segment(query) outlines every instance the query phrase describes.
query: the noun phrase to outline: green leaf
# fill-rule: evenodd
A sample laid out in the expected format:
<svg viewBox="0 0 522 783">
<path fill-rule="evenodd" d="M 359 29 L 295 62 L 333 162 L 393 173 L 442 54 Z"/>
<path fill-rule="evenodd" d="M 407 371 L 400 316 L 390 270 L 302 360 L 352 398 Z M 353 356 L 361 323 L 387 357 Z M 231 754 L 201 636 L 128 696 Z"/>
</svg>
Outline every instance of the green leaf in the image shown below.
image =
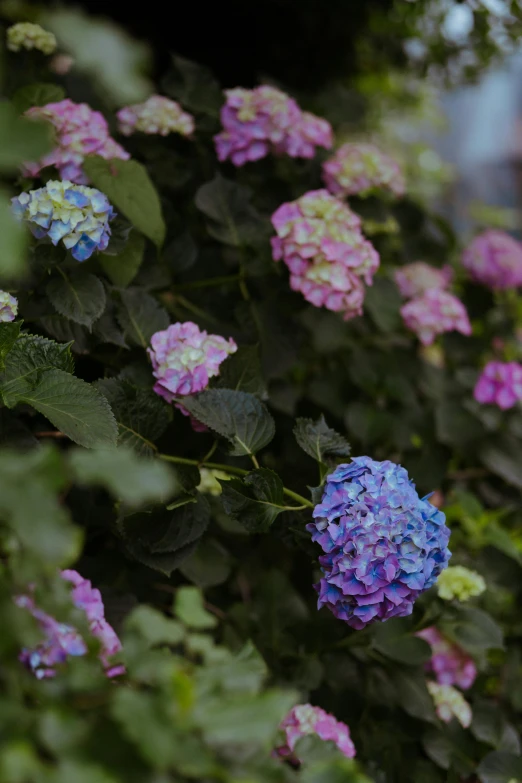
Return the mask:
<svg viewBox="0 0 522 783">
<path fill-rule="evenodd" d="M 121 292 L 121 305 L 118 311 L 118 319 L 123 330 L 125 338 L 130 342 L 145 348 L 149 345 L 150 339 L 155 332 L 166 329 L 169 324 L 169 317 L 166 311 L 159 305 L 155 299 L 140 288 L 131 288 Z"/>
<path fill-rule="evenodd" d="M 206 537 L 199 542 L 195 551 L 180 567 L 181 573 L 191 582 L 201 589 L 221 585 L 228 579 L 231 569 L 231 558 L 229 554 L 219 542 L 214 539 Z"/>
<path fill-rule="evenodd" d="M 203 598 L 201 591 L 197 588 L 188 586 L 179 588 L 176 593 L 174 608 L 175 614 L 187 627 L 199 630 L 214 628 L 217 623 L 216 618 L 211 614 L 205 610 Z"/>
<path fill-rule="evenodd" d="M 115 446 L 117 436 L 117 428 L 114 416 L 107 401 L 94 387 L 82 380 L 62 370 L 53 369 L 45 371 L 34 388 L 23 393 L 17 401 L 29 404 L 49 419 L 50 422 L 73 441 L 87 448 Z"/>
<path fill-rule="evenodd" d="M 494 751 L 483 758 L 477 769 L 477 772 L 481 783 L 519 783 L 522 779 L 522 759 L 514 754 L 506 752 Z"/>
<path fill-rule="evenodd" d="M 327 464 L 349 456 L 351 451 L 350 445 L 345 438 L 327 425 L 323 415 L 315 422 L 311 419 L 297 418 L 293 432 L 299 446 L 310 456 L 322 464 Z"/>
<path fill-rule="evenodd" d="M 198 248 L 194 240 L 189 232 L 185 231 L 184 233 L 177 237 L 165 248 L 164 257 L 169 268 L 175 275 L 191 268 L 195 263 L 198 256 Z"/>
<path fill-rule="evenodd" d="M 436 426 L 437 436 L 440 442 L 452 446 L 461 446 L 466 444 L 481 437 L 482 433 L 482 428 L 479 421 L 463 407 L 462 403 L 458 401 L 449 399 L 444 399 L 440 401 L 435 410 Z"/>
<path fill-rule="evenodd" d="M 65 90 L 57 84 L 40 82 L 22 87 L 15 92 L 12 99 L 14 106 L 21 115 L 30 108 L 43 106 L 47 104 L 62 101 L 65 97 Z"/>
<path fill-rule="evenodd" d="M 220 373 L 215 383 L 215 388 L 225 388 L 244 391 L 264 399 L 268 396 L 265 383 L 263 378 L 258 346 L 240 346 L 237 351 L 226 359 L 220 367 Z"/>
<path fill-rule="evenodd" d="M 73 352 L 81 354 L 88 352 L 91 344 L 90 339 L 90 334 L 86 328 L 77 324 L 69 319 L 55 314 L 38 319 L 40 324 L 47 333 L 60 343 L 67 343 Z"/>
<path fill-rule="evenodd" d="M 178 754 L 177 744 L 174 740 L 174 728 L 159 693 L 148 693 L 127 688 L 116 689 L 110 707 L 113 719 L 118 723 L 126 736 L 138 748 L 143 759 L 155 769 L 165 769 L 176 762 Z"/>
<path fill-rule="evenodd" d="M 137 632 L 141 636 L 152 646 L 159 644 L 178 644 L 183 640 L 185 633 L 183 627 L 177 622 L 168 618 L 155 608 L 148 606 L 142 604 L 134 609 L 125 622 L 125 629 L 127 633 L 132 632 Z"/>
<path fill-rule="evenodd" d="M 195 204 L 206 216 L 209 220 L 207 228 L 211 236 L 226 244 L 238 247 L 243 245 L 256 244 L 266 238 L 267 232 L 267 225 L 251 204 L 251 190 L 244 186 L 224 178 L 218 173 L 212 181 L 200 187 L 196 193 Z"/>
<path fill-rule="evenodd" d="M 5 370 L 5 360 L 8 354 L 12 349 L 18 338 L 23 321 L 19 320 L 11 322 L 0 323 L 0 370 Z"/>
<path fill-rule="evenodd" d="M 220 108 L 223 102 L 223 94 L 219 84 L 209 69 L 202 65 L 177 55 L 172 55 L 172 67 L 165 78 L 163 84 L 163 88 L 166 94 L 178 100 L 186 109 L 218 117 Z"/>
<path fill-rule="evenodd" d="M 520 445 L 520 440 L 511 435 L 505 435 L 493 443 L 484 445 L 480 451 L 480 460 L 491 472 L 504 479 L 507 483 L 522 490 L 522 451 Z"/>
<path fill-rule="evenodd" d="M 365 310 L 367 310 L 377 327 L 383 332 L 387 334 L 397 329 L 400 325 L 401 321 L 400 308 L 402 304 L 402 299 L 395 284 L 390 280 L 380 277 L 376 277 L 372 285 L 366 288 L 364 304 Z"/>
<path fill-rule="evenodd" d="M 158 246 L 162 246 L 166 231 L 161 208 L 161 203 L 156 189 L 149 177 L 147 171 L 141 164 L 134 160 L 125 160 L 115 159 L 108 161 L 98 156 L 89 156 L 84 160 L 83 168 L 95 187 L 105 193 L 109 200 L 134 226 L 138 230 Z"/>
<path fill-rule="evenodd" d="M 431 648 L 428 643 L 414 635 L 412 631 L 412 624 L 408 619 L 396 618 L 383 623 L 375 624 L 372 633 L 373 637 L 372 642 L 372 647 L 388 658 L 403 664 L 414 666 L 422 665 L 431 658 Z"/>
<path fill-rule="evenodd" d="M 488 614 L 478 608 L 472 607 L 454 606 L 447 609 L 440 622 L 440 629 L 442 633 L 469 652 L 476 654 L 489 649 L 502 649 L 504 645 L 502 629 Z"/>
<path fill-rule="evenodd" d="M 181 404 L 198 420 L 229 441 L 231 445 L 229 453 L 234 456 L 252 455 L 268 444 L 272 439 L 275 433 L 275 424 L 265 405 L 254 396 L 245 392 L 225 389 L 210 389 L 192 397 L 184 397 Z"/>
<path fill-rule="evenodd" d="M 69 373 L 74 370 L 74 364 L 71 354 L 69 344 L 60 344 L 42 337 L 23 334 L 16 342 L 5 359 L 5 367 L 4 372 L 0 374 L 0 390 L 4 403 L 8 407 L 12 407 L 22 400 L 21 398 L 35 387 L 46 370 L 57 369 Z"/>
<path fill-rule="evenodd" d="M 14 106 L 7 102 L 1 102 L 0 107 L 0 170 L 4 172 L 15 171 L 22 162 L 38 160 L 52 149 L 53 130 L 49 123 L 31 120 L 20 116 Z"/>
<path fill-rule="evenodd" d="M 163 433 L 171 420 L 171 411 L 168 405 L 156 394 L 152 390 L 138 388 L 127 382 L 115 379 L 105 379 L 97 382 L 95 386 L 107 399 L 115 416 L 118 427 L 118 444 L 128 446 L 143 456 L 151 456 L 156 450 L 155 442 Z"/>
<path fill-rule="evenodd" d="M 0 265 L 0 280 L 11 280 L 21 276 L 26 270 L 27 262 L 25 250 L 27 243 L 28 233 L 23 225 L 13 215 L 8 194 L 0 188 L 0 230 L 1 242 Z"/>
<path fill-rule="evenodd" d="M 46 287 L 46 293 L 57 313 L 91 329 L 92 324 L 104 313 L 106 303 L 106 296 L 104 287 L 100 279 L 94 275 L 81 270 L 69 276 L 63 270 L 60 276 L 53 277 Z"/>
<path fill-rule="evenodd" d="M 117 255 L 100 254 L 99 259 L 101 266 L 108 277 L 114 285 L 124 288 L 130 284 L 138 272 L 143 260 L 145 245 L 145 239 L 143 235 L 137 231 L 133 229 L 123 250 Z"/>
<path fill-rule="evenodd" d="M 69 463 L 76 481 L 81 485 L 99 484 L 103 486 L 116 497 L 130 506 L 136 506 L 148 502 L 165 500 L 175 488 L 175 477 L 164 462 L 139 458 L 133 451 L 121 447 L 117 450 L 73 450 L 69 452 Z"/>
<path fill-rule="evenodd" d="M 266 532 L 280 513 L 285 510 L 285 506 L 282 481 L 277 474 L 267 468 L 260 468 L 249 473 L 243 480 L 233 479 L 220 482 L 222 489 L 221 498 L 225 511 L 251 533 L 257 533 Z"/>
<path fill-rule="evenodd" d="M 425 677 L 421 674 L 417 674 L 411 670 L 403 670 L 398 668 L 393 671 L 394 682 L 398 702 L 407 713 L 413 717 L 430 722 L 436 722 L 435 712 L 432 699 L 427 689 Z"/>
</svg>

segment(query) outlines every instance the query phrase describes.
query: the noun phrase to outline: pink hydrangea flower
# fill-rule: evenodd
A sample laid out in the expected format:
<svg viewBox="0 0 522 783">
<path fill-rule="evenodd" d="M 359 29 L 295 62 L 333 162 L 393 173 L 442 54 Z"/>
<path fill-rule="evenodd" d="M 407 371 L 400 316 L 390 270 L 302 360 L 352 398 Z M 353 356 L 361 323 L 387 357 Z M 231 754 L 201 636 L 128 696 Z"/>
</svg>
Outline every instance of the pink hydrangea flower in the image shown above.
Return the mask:
<svg viewBox="0 0 522 783">
<path fill-rule="evenodd" d="M 25 115 L 31 118 L 49 120 L 56 130 L 56 147 L 38 162 L 27 162 L 23 164 L 23 173 L 27 176 L 36 177 L 44 167 L 53 165 L 58 169 L 61 178 L 77 184 L 87 184 L 89 180 L 81 168 L 86 156 L 92 154 L 98 155 L 108 160 L 115 158 L 126 160 L 131 156 L 109 135 L 108 124 L 101 113 L 93 110 L 85 103 L 77 104 L 68 99 L 59 102 L 29 109 Z"/>
<path fill-rule="evenodd" d="M 15 599 L 18 606 L 28 609 L 38 622 L 45 639 L 35 650 L 23 650 L 19 659 L 40 679 L 56 676 L 54 666 L 65 662 L 69 656 L 80 656 L 86 654 L 87 646 L 78 631 L 72 627 L 59 622 L 36 606 L 32 597 L 23 595 Z M 74 604 L 85 612 L 91 633 L 101 642 L 100 659 L 109 677 L 121 675 L 126 671 L 124 665 L 112 665 L 110 658 L 121 650 L 121 643 L 113 629 L 105 619 L 103 602 L 99 590 L 93 588 L 90 581 L 84 579 L 75 570 L 65 570 L 60 575 L 73 585 L 71 596 Z"/>
<path fill-rule="evenodd" d="M 177 133 L 183 136 L 190 136 L 194 131 L 195 125 L 193 116 L 185 112 L 177 102 L 159 95 L 153 95 L 144 102 L 125 107 L 118 111 L 117 116 L 119 123 L 119 129 L 122 134 L 128 136 L 138 131 L 146 134 L 167 136 L 171 133 Z"/>
<path fill-rule="evenodd" d="M 394 278 L 401 294 L 404 298 L 409 299 L 422 295 L 431 289 L 445 290 L 452 281 L 453 273 L 450 267 L 446 266 L 440 269 L 432 266 L 424 262 L 418 261 L 395 270 Z"/>
<path fill-rule="evenodd" d="M 336 195 L 344 196 L 355 195 L 366 196 L 374 190 L 383 189 L 390 190 L 395 196 L 402 196 L 405 192 L 405 181 L 399 164 L 372 144 L 362 143 L 347 143 L 340 147 L 329 160 L 323 164 L 323 179 L 329 191 Z"/>
<path fill-rule="evenodd" d="M 325 120 L 307 112 L 302 111 L 295 100 L 277 88 L 263 85 L 251 90 L 240 88 L 225 91 L 226 101 L 221 110 L 221 120 L 224 130 L 214 137 L 218 158 L 221 162 L 230 159 L 234 165 L 241 166 L 250 161 L 258 160 L 273 152 L 293 157 L 314 158 L 316 146 L 321 146 L 328 149 L 332 146 L 333 136 L 330 124 Z"/>
<path fill-rule="evenodd" d="M 342 312 L 346 321 L 361 313 L 364 296 L 363 279 L 369 286 L 379 265 L 379 256 L 373 246 L 363 236 L 360 230 L 360 218 L 346 206 L 323 189 L 309 192 L 295 201 L 283 204 L 272 216 L 271 221 L 278 235 L 271 240 L 274 261 L 283 260 L 290 271 L 290 285 L 292 290 L 301 292 L 306 300 L 318 307 L 323 306 L 335 312 Z"/>
<path fill-rule="evenodd" d="M 283 758 L 295 758 L 293 751 L 298 740 L 307 735 L 316 735 L 324 741 L 333 741 L 341 752 L 348 758 L 355 757 L 356 751 L 347 725 L 337 720 L 322 709 L 308 704 L 302 704 L 293 708 L 281 724 L 280 728 L 286 733 L 286 744 L 276 748 L 276 754 Z"/>
<path fill-rule="evenodd" d="M 484 404 L 494 404 L 503 410 L 513 407 L 522 397 L 522 365 L 514 361 L 506 363 L 498 361 L 491 361 L 484 368 L 474 389 L 474 396 L 477 401 Z"/>
<path fill-rule="evenodd" d="M 477 674 L 476 666 L 472 658 L 461 648 L 444 637 L 435 626 L 420 630 L 416 635 L 426 641 L 432 647 L 432 656 L 426 667 L 427 671 L 434 673 L 439 684 L 444 685 L 455 685 L 464 690 L 472 686 Z"/>
<path fill-rule="evenodd" d="M 18 300 L 6 291 L 0 290 L 0 322 L 10 322 L 16 319 L 18 311 Z"/>
<path fill-rule="evenodd" d="M 413 299 L 403 305 L 400 312 L 407 328 L 415 332 L 423 345 L 431 345 L 438 334 L 455 330 L 465 335 L 470 335 L 472 331 L 471 325 L 465 308 L 461 301 L 451 293 L 436 289 L 431 289 L 421 296 Z"/>
<path fill-rule="evenodd" d="M 171 324 L 166 330 L 155 333 L 151 339 L 151 348 L 147 349 L 152 362 L 154 376 L 157 380 L 154 386 L 154 391 L 171 403 L 176 397 L 196 394 L 206 388 L 210 378 L 219 375 L 219 365 L 231 354 L 237 350 L 237 346 L 232 337 L 228 340 L 220 336 L 209 334 L 205 331 L 200 331 L 197 325 L 192 322 Z"/>
<path fill-rule="evenodd" d="M 463 728 L 467 728 L 471 725 L 472 717 L 472 711 L 469 704 L 458 690 L 452 686 L 448 685 L 442 685 L 436 682 L 428 681 L 427 686 L 429 692 L 432 697 L 437 715 L 444 723 L 450 723 L 454 717 L 459 721 Z"/>
<path fill-rule="evenodd" d="M 493 289 L 504 289 L 522 286 L 522 244 L 506 233 L 498 230 L 487 230 L 474 238 L 464 252 L 462 259 L 463 266 L 467 269 L 473 279 Z"/>
</svg>

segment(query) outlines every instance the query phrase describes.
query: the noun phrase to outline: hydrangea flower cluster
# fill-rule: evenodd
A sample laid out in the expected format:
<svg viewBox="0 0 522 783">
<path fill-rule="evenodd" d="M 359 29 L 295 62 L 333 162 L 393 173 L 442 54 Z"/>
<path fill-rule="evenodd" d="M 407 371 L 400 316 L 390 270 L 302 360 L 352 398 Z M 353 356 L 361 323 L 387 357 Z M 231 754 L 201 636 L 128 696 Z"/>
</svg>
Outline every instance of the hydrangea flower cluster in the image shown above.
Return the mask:
<svg viewBox="0 0 522 783">
<path fill-rule="evenodd" d="M 432 647 L 432 656 L 426 667 L 427 671 L 432 672 L 435 676 L 438 683 L 442 685 L 455 685 L 464 690 L 472 686 L 477 674 L 476 666 L 472 658 L 461 648 L 443 636 L 436 627 L 432 626 L 418 632 L 416 635 L 426 641 Z"/>
<path fill-rule="evenodd" d="M 511 408 L 522 398 L 522 365 L 515 361 L 509 362 L 491 361 L 484 368 L 474 388 L 474 397 L 479 403 L 496 405 L 503 410 Z"/>
<path fill-rule="evenodd" d="M 93 110 L 85 103 L 77 104 L 68 99 L 29 109 L 26 113 L 27 118 L 48 120 L 55 128 L 57 146 L 38 162 L 26 162 L 23 166 L 23 173 L 27 176 L 36 177 L 43 168 L 53 165 L 58 169 L 61 178 L 79 184 L 88 184 L 88 179 L 82 169 L 82 164 L 86 155 L 95 154 L 108 160 L 116 158 L 126 160 L 131 156 L 110 136 L 107 122 L 101 113 Z"/>
<path fill-rule="evenodd" d="M 23 650 L 19 658 L 35 675 L 39 679 L 53 677 L 56 673 L 53 667 L 66 661 L 69 656 L 80 656 L 86 654 L 87 647 L 82 637 L 73 627 L 60 623 L 37 607 L 30 596 L 18 596 L 15 600 L 17 605 L 28 610 L 38 622 L 45 637 L 44 641 L 34 650 Z M 117 676 L 126 672 L 123 665 L 111 665 L 110 658 L 121 650 L 121 643 L 113 629 L 105 619 L 103 602 L 99 590 L 93 588 L 90 581 L 84 579 L 75 570 L 65 570 L 60 575 L 73 585 L 71 596 L 74 604 L 85 612 L 91 633 L 101 642 L 100 659 L 109 677 Z"/>
<path fill-rule="evenodd" d="M 445 600 L 451 600 L 456 599 L 463 602 L 467 601 L 471 598 L 481 595 L 486 590 L 486 583 L 482 576 L 476 572 L 461 566 L 454 566 L 448 568 L 445 572 L 440 575 L 437 581 L 437 589 L 439 597 Z"/>
<path fill-rule="evenodd" d="M 444 722 L 449 723 L 454 716 L 465 729 L 471 725 L 472 715 L 471 707 L 458 690 L 450 685 L 442 685 L 432 681 L 428 681 L 427 686 L 433 700 L 438 717 Z"/>
<path fill-rule="evenodd" d="M 75 184 L 66 181 L 50 181 L 42 188 L 21 193 L 18 197 L 12 199 L 13 211 L 17 217 L 27 220 L 33 235 L 39 239 L 48 236 L 55 246 L 61 240 L 74 258 L 81 262 L 89 258 L 95 250 L 103 251 L 107 248 L 111 232 L 109 222 L 115 215 L 113 208 L 105 195 L 96 189 Z"/>
<path fill-rule="evenodd" d="M 208 385 L 210 378 L 219 375 L 219 365 L 231 354 L 237 350 L 237 346 L 232 337 L 228 340 L 218 335 L 213 335 L 199 329 L 194 322 L 178 323 L 169 326 L 167 330 L 156 332 L 151 339 L 151 348 L 147 349 L 152 362 L 154 376 L 157 380 L 153 390 L 169 402 L 180 396 L 193 395 L 203 390 Z"/>
<path fill-rule="evenodd" d="M 474 280 L 493 289 L 504 289 L 517 287 L 522 285 L 522 244 L 506 233 L 498 230 L 487 230 L 474 238 L 463 253 L 462 262 L 464 266 Z"/>
<path fill-rule="evenodd" d="M 7 31 L 7 47 L 10 51 L 17 52 L 23 48 L 27 50 L 37 50 L 46 55 L 50 55 L 56 50 L 57 44 L 57 40 L 53 33 L 47 31 L 38 24 L 27 22 L 20 22 L 9 27 Z"/>
<path fill-rule="evenodd" d="M 241 166 L 250 161 L 257 161 L 272 152 L 278 154 L 286 154 L 291 157 L 314 158 L 316 146 L 330 149 L 334 140 L 330 124 L 325 120 L 300 109 L 297 102 L 279 89 L 267 85 L 263 85 L 251 90 L 240 88 L 225 91 L 226 101 L 221 110 L 221 120 L 224 130 L 214 137 L 218 159 L 222 162 L 230 159 L 235 166 Z"/>
<path fill-rule="evenodd" d="M 409 299 L 421 296 L 431 289 L 444 290 L 448 287 L 451 282 L 453 277 L 453 273 L 450 267 L 446 266 L 440 269 L 421 261 L 406 265 L 396 270 L 394 276 L 395 281 L 399 289 L 400 293 L 405 299 Z"/>
<path fill-rule="evenodd" d="M 323 189 L 309 192 L 293 202 L 285 203 L 270 218 L 278 236 L 271 239 L 273 258 L 277 261 L 283 259 L 290 271 L 290 285 L 292 290 L 301 292 L 307 301 L 318 307 L 323 306 L 330 310 L 342 313 L 345 320 L 361 314 L 364 295 L 363 279 L 369 286 L 380 262 L 378 254 L 370 242 L 362 236 L 360 218 L 337 199 Z"/>
<path fill-rule="evenodd" d="M 350 735 L 348 726 L 318 707 L 307 704 L 295 706 L 282 722 L 280 727 L 286 734 L 286 744 L 275 749 L 278 756 L 285 758 L 292 757 L 296 743 L 303 737 L 309 735 L 316 735 L 324 741 L 333 741 L 341 752 L 348 758 L 355 757 L 356 751 Z"/>
<path fill-rule="evenodd" d="M 389 461 L 377 462 L 366 456 L 353 459 L 351 463 L 339 465 L 327 478 L 322 500 L 313 511 L 314 522 L 306 526 L 314 542 L 319 543 L 325 553 L 319 559 L 324 574 L 316 588 L 319 594 L 318 607 L 327 606 L 334 615 L 359 631 L 373 621 L 409 615 L 419 594 L 431 587 L 447 564 L 451 553 L 447 548 L 450 532 L 445 523 L 445 515 L 425 499 L 420 499 L 405 469 Z"/>
<path fill-rule="evenodd" d="M 347 143 L 340 147 L 329 160 L 323 164 L 323 179 L 328 190 L 335 195 L 344 196 L 354 195 L 365 196 L 378 189 L 388 189 L 396 196 L 402 196 L 405 192 L 405 181 L 399 164 L 372 144 L 362 143 Z"/>
<path fill-rule="evenodd" d="M 424 294 L 413 299 L 403 305 L 400 312 L 407 328 L 415 332 L 423 345 L 431 345 L 438 334 L 453 331 L 457 331 L 465 335 L 471 335 L 472 329 L 465 307 L 457 297 L 446 291 L 438 289 L 429 289 Z"/>
<path fill-rule="evenodd" d="M 177 102 L 163 96 L 153 95 L 144 102 L 125 107 L 119 110 L 117 114 L 119 125 L 119 131 L 124 135 L 128 136 L 138 131 L 146 134 L 167 136 L 171 133 L 177 133 L 183 136 L 190 136 L 194 131 L 195 125 L 193 116 L 185 112 Z"/>
<path fill-rule="evenodd" d="M 17 299 L 7 292 L 0 290 L 0 322 L 10 322 L 14 320 L 18 312 L 18 303 Z"/>
</svg>

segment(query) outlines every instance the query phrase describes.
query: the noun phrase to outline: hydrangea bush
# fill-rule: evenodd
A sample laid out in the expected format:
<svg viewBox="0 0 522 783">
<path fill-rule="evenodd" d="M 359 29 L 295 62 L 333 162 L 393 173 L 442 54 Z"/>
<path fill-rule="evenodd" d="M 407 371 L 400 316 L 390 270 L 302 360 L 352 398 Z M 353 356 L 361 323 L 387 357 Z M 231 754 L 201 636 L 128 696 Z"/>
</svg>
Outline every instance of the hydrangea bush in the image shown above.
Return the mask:
<svg viewBox="0 0 522 783">
<path fill-rule="evenodd" d="M 176 55 L 156 85 L 143 67 L 145 52 L 120 29 L 69 9 L 31 11 L 31 20 L 14 18 L 16 4 L 5 4 L 6 60 L 0 272 L 0 783 L 238 783 L 511 783 L 522 778 L 521 570 L 522 312 L 519 301 L 519 239 L 478 222 L 464 237 L 417 195 L 408 165 L 380 140 L 371 109 L 387 82 L 366 77 L 312 91 L 272 85 L 268 74 L 260 84 L 220 84 L 208 69 Z M 397 112 L 415 99 L 388 94 Z"/>
</svg>

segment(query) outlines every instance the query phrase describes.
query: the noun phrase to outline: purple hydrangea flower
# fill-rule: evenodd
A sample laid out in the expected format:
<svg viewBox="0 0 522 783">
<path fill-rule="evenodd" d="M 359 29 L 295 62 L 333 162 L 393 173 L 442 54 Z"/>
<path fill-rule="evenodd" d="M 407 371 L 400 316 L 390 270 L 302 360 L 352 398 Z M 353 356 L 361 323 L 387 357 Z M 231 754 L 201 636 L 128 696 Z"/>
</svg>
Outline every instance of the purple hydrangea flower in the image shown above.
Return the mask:
<svg viewBox="0 0 522 783">
<path fill-rule="evenodd" d="M 350 736 L 350 732 L 347 725 L 335 719 L 335 717 L 318 707 L 307 704 L 295 706 L 282 722 L 280 727 L 286 734 L 286 744 L 276 748 L 277 755 L 283 758 L 295 759 L 294 752 L 295 745 L 302 737 L 315 734 L 324 741 L 333 741 L 341 752 L 348 758 L 355 757 L 356 751 Z"/>
<path fill-rule="evenodd" d="M 379 256 L 373 246 L 362 236 L 360 218 L 345 205 L 323 189 L 316 191 L 310 191 L 295 201 L 283 204 L 272 216 L 272 223 L 278 235 L 271 240 L 274 261 L 283 260 L 290 271 L 290 285 L 292 290 L 301 292 L 306 300 L 318 307 L 322 306 L 336 312 L 342 312 L 345 320 L 361 314 L 364 297 L 363 279 L 369 286 L 379 265 Z"/>
<path fill-rule="evenodd" d="M 432 626 L 418 632 L 416 635 L 426 641 L 432 647 L 432 657 L 426 666 L 426 670 L 435 674 L 438 683 L 442 685 L 455 685 L 464 690 L 470 688 L 476 679 L 477 671 L 474 661 L 463 649 L 443 636 L 436 627 Z"/>
<path fill-rule="evenodd" d="M 27 220 L 31 231 L 36 238 L 41 239 L 47 235 L 55 246 L 61 240 L 74 258 L 81 262 L 89 258 L 95 250 L 102 251 L 107 248 L 111 232 L 109 222 L 115 215 L 113 208 L 105 195 L 95 188 L 78 185 L 66 181 L 50 181 L 43 187 L 28 193 L 24 192 L 12 200 L 12 208 L 16 217 Z"/>
<path fill-rule="evenodd" d="M 340 147 L 329 160 L 323 164 L 323 179 L 328 190 L 335 195 L 344 196 L 354 195 L 365 196 L 370 194 L 373 190 L 387 189 L 397 196 L 405 195 L 405 181 L 399 164 L 372 144 L 362 143 L 347 143 Z"/>
<path fill-rule="evenodd" d="M 221 110 L 221 120 L 224 130 L 214 137 L 218 158 L 221 162 L 230 159 L 235 166 L 241 166 L 250 161 L 257 161 L 272 152 L 278 154 L 286 154 L 292 157 L 314 158 L 316 145 L 329 149 L 333 142 L 331 125 L 325 120 L 307 112 L 303 112 L 295 101 L 279 89 L 267 85 L 263 85 L 251 90 L 240 88 L 225 91 L 226 101 Z"/>
<path fill-rule="evenodd" d="M 82 637 L 73 627 L 59 622 L 37 607 L 32 597 L 23 595 L 15 599 L 17 605 L 28 610 L 38 622 L 45 639 L 35 650 L 23 650 L 19 658 L 35 675 L 39 679 L 47 678 L 55 676 L 55 666 L 66 662 L 68 656 L 80 656 L 86 654 L 87 647 Z M 118 676 L 126 671 L 123 665 L 111 665 L 110 658 L 121 650 L 121 643 L 113 629 L 105 619 L 103 602 L 99 590 L 93 588 L 90 581 L 84 579 L 75 570 L 65 570 L 60 575 L 73 585 L 71 596 L 74 604 L 85 612 L 91 633 L 101 642 L 100 659 L 109 677 Z"/>
<path fill-rule="evenodd" d="M 0 290 L 0 322 L 10 322 L 14 320 L 18 312 L 18 303 L 17 299 L 7 292 Z"/>
<path fill-rule="evenodd" d="M 313 541 L 319 543 L 325 554 L 318 558 L 324 575 L 315 587 L 319 594 L 318 607 L 327 606 L 334 615 L 356 629 L 361 629 L 373 621 L 409 615 L 419 594 L 431 587 L 447 564 L 451 553 L 447 548 L 450 532 L 445 523 L 445 515 L 425 499 L 420 499 L 405 469 L 389 461 L 377 462 L 368 457 L 357 457 L 349 464 L 339 465 L 327 478 L 322 501 L 315 508 L 313 514 L 315 521 L 307 526 Z"/>
<path fill-rule="evenodd" d="M 511 408 L 522 398 L 522 365 L 515 361 L 509 362 L 491 361 L 486 365 L 481 374 L 474 389 L 474 396 L 477 401 L 483 404 L 494 404 L 503 410 Z"/>
<path fill-rule="evenodd" d="M 157 380 L 154 386 L 154 391 L 171 403 L 176 397 L 196 394 L 206 388 L 210 378 L 219 375 L 219 366 L 228 356 L 237 350 L 237 346 L 232 337 L 228 340 L 218 335 L 210 335 L 205 331 L 200 331 L 197 325 L 192 322 L 178 323 L 169 326 L 167 330 L 155 333 L 151 339 L 151 348 L 147 349 L 152 362 L 154 376 Z"/>
<path fill-rule="evenodd" d="M 452 281 L 453 273 L 450 267 L 446 266 L 440 269 L 432 266 L 424 262 L 420 261 L 407 265 L 396 270 L 394 274 L 394 278 L 401 294 L 404 298 L 409 299 L 420 296 L 432 289 L 445 290 Z"/>
<path fill-rule="evenodd" d="M 23 166 L 23 173 L 27 176 L 36 177 L 44 167 L 54 165 L 58 170 L 61 178 L 79 184 L 87 184 L 89 180 L 83 171 L 82 166 L 85 156 L 93 154 L 98 155 L 108 160 L 116 158 L 126 160 L 131 156 L 110 136 L 107 122 L 101 112 L 92 110 L 87 103 L 78 104 L 66 99 L 58 102 L 31 108 L 25 113 L 29 118 L 46 120 L 52 124 L 56 132 L 56 147 L 38 162 L 26 162 Z"/>
<path fill-rule="evenodd" d="M 522 286 L 522 244 L 506 233 L 498 230 L 487 230 L 474 238 L 462 255 L 462 263 L 473 279 L 493 289 L 504 289 Z"/>
<path fill-rule="evenodd" d="M 465 335 L 471 335 L 472 329 L 467 312 L 463 304 L 459 299 L 449 292 L 437 289 L 430 289 L 421 296 L 412 299 L 403 306 L 400 311 L 406 327 L 416 333 L 419 339 L 423 345 L 431 345 L 438 334 L 455 330 Z"/>
</svg>

